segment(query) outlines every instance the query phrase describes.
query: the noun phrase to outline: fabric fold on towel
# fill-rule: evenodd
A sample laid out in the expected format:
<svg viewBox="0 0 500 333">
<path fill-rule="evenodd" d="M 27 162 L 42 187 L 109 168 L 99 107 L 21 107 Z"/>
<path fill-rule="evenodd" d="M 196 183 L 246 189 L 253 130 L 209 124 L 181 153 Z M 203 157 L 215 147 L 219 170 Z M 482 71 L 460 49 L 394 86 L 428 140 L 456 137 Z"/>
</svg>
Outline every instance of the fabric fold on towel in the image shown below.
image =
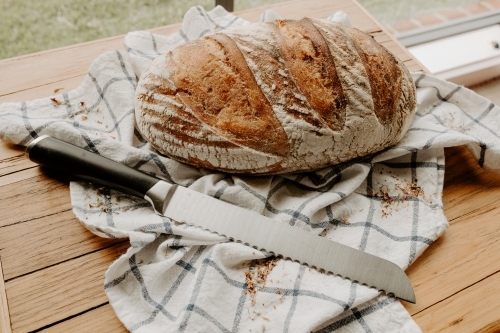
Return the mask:
<svg viewBox="0 0 500 333">
<path fill-rule="evenodd" d="M 500 172 L 500 108 L 484 98 L 465 88 L 422 73 L 412 73 L 417 88 L 418 108 L 413 123 L 401 142 L 362 163 L 346 163 L 308 173 L 255 177 L 228 174 L 196 168 L 169 159 L 157 153 L 135 128 L 134 95 L 138 77 L 155 57 L 188 41 L 211 33 L 244 26 L 250 23 L 227 12 L 220 6 L 206 13 L 201 6 L 187 11 L 181 30 L 171 36 L 160 36 L 145 32 L 131 32 L 125 38 L 126 51 L 106 52 L 94 61 L 82 85 L 73 91 L 32 101 L 0 105 L 0 139 L 25 145 L 38 136 L 51 135 L 135 168 L 321 236 L 392 261 L 405 269 L 435 240 L 446 230 L 448 223 L 443 211 L 442 194 L 445 165 L 443 147 L 466 145 L 482 167 Z M 302 264 L 281 259 L 197 228 L 188 226 L 157 215 L 146 201 L 86 182 L 72 181 L 69 187 L 74 214 L 92 232 L 102 237 L 129 238 L 131 247 L 111 265 L 105 275 L 104 289 L 118 317 L 130 331 L 139 332 L 282 332 L 420 332 L 419 328 L 400 302 L 377 291 L 335 276 L 321 273 Z M 329 17 L 350 24 L 349 18 L 342 12 Z M 262 16 L 263 20 L 279 18 L 277 13 L 266 11 Z"/>
</svg>

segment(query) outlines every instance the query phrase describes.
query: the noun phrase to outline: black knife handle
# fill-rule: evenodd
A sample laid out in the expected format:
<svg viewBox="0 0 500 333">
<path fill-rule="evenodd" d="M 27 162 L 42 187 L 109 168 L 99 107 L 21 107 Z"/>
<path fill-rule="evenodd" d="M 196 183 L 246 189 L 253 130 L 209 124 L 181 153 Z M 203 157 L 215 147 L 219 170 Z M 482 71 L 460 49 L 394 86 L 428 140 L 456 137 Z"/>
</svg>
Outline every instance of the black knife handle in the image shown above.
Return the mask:
<svg viewBox="0 0 500 333">
<path fill-rule="evenodd" d="M 154 185 L 160 181 L 159 179 L 97 154 L 93 153 L 74 145 L 49 136 L 41 136 L 30 143 L 25 151 L 30 160 L 44 166 L 62 171 L 93 183 L 99 184 L 119 191 L 128 194 L 142 198 Z"/>
</svg>

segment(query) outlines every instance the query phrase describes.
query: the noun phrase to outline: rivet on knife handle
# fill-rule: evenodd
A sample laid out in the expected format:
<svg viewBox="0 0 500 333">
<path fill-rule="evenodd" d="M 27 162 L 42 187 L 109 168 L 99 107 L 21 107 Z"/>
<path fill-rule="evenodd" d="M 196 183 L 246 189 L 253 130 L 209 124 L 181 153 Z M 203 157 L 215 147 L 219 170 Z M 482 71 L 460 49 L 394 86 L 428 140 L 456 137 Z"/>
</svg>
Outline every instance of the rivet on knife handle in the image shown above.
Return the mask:
<svg viewBox="0 0 500 333">
<path fill-rule="evenodd" d="M 181 186 L 171 184 L 99 155 L 51 137 L 45 136 L 33 140 L 29 145 L 26 152 L 31 160 L 42 165 L 60 170 L 92 182 L 103 185 L 128 194 L 144 198 L 151 202 L 156 212 L 174 220 L 196 226 L 243 243 L 307 265 L 322 271 L 326 271 L 377 289 L 409 302 L 415 303 L 415 296 L 410 281 L 401 268 L 392 262 L 316 235 L 284 223 L 270 219 L 261 215 Z"/>
</svg>

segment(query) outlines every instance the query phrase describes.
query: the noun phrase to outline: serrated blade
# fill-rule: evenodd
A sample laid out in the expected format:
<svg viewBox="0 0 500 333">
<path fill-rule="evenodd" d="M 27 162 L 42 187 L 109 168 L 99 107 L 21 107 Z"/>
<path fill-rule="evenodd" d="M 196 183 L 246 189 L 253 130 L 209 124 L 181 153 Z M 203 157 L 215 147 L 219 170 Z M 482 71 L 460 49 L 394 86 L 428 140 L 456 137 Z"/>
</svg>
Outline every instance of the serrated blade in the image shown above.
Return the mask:
<svg viewBox="0 0 500 333">
<path fill-rule="evenodd" d="M 310 233 L 282 222 L 276 221 L 253 212 L 183 187 L 174 186 L 170 189 L 162 214 L 176 221 L 197 226 L 224 236 L 228 238 L 274 254 L 281 257 L 302 263 L 319 270 L 323 270 L 374 288 L 408 302 L 415 303 L 415 296 L 410 281 L 402 269 L 392 262 Z"/>
<path fill-rule="evenodd" d="M 31 142 L 27 148 L 26 153 L 31 160 L 42 165 L 70 173 L 85 180 L 97 183 L 134 196 L 143 197 L 151 203 L 156 212 L 177 221 L 195 225 L 243 243 L 307 265 L 373 287 L 404 300 L 415 303 L 415 298 L 412 287 L 407 277 L 399 267 L 391 262 L 315 235 L 291 226 L 283 222 L 279 222 L 225 202 L 186 188 L 174 185 L 63 141 L 46 136 L 41 136 Z"/>
</svg>

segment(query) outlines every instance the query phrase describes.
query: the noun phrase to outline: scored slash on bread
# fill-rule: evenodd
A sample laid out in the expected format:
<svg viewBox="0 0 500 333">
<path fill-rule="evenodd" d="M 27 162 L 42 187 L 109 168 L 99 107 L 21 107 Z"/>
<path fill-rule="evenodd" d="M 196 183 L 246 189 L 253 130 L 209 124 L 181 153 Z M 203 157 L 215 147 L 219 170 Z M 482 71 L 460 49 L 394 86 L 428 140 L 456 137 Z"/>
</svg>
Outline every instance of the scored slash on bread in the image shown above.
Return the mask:
<svg viewBox="0 0 500 333">
<path fill-rule="evenodd" d="M 372 154 L 397 143 L 408 129 L 416 108 L 415 86 L 404 64 L 366 33 L 330 21 L 306 18 L 301 20 L 281 20 L 253 24 L 243 28 L 214 34 L 187 43 L 166 54 L 159 56 L 141 76 L 136 93 L 136 118 L 139 130 L 158 151 L 176 160 L 200 167 L 235 173 L 262 174 L 273 174 L 314 170 Z"/>
</svg>

